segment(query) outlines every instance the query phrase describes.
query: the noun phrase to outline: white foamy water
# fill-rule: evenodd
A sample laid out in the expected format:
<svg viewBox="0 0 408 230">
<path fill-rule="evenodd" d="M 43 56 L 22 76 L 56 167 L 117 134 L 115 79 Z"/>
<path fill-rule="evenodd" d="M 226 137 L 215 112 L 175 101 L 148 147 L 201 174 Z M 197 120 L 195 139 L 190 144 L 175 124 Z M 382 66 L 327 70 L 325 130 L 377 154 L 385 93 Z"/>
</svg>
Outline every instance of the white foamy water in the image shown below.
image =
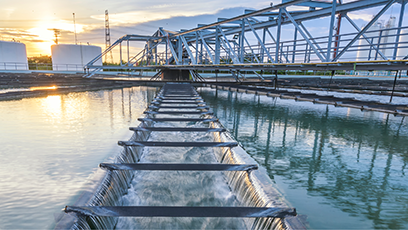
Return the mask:
<svg viewBox="0 0 408 230">
<path fill-rule="evenodd" d="M 135 175 L 127 195 L 123 197 L 124 201 L 124 205 L 131 206 L 237 206 L 239 205 L 235 197 L 226 183 L 222 172 L 178 171 L 138 171 Z M 241 218 L 170 218 L 166 217 L 138 218 L 132 218 L 127 217 L 118 219 L 117 229 L 246 229 L 245 225 Z M 214 157 L 213 148 L 187 147 L 146 147 L 141 160 L 142 163 L 218 163 Z M 211 133 L 196 132 L 152 132 L 149 141 L 189 142 L 193 141 L 202 142 L 210 142 L 214 141 L 213 137 Z M 167 123 L 156 123 L 155 127 L 208 127 L 208 125 L 183 122 L 171 122 Z"/>
</svg>

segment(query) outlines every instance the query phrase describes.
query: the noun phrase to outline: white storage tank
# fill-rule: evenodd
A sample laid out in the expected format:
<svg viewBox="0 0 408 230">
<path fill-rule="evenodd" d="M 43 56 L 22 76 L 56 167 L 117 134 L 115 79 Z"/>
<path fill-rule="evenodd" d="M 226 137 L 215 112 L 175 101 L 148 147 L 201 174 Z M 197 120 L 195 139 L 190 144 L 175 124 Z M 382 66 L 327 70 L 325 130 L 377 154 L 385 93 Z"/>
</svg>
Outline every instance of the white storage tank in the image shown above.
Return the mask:
<svg viewBox="0 0 408 230">
<path fill-rule="evenodd" d="M 357 61 L 373 60 L 375 59 L 376 51 L 372 49 L 368 42 L 367 42 L 363 36 L 362 35 L 359 39 L 359 45 L 357 53 Z M 379 31 L 382 27 L 382 25 L 380 22 L 376 22 L 369 28 L 365 34 L 373 44 L 377 45 L 380 33 Z M 374 32 L 369 32 L 372 31 Z"/>
<path fill-rule="evenodd" d="M 407 57 L 408 59 L 408 29 L 402 29 L 400 35 L 400 37 L 398 46 L 397 57 L 396 59 L 402 59 Z"/>
<path fill-rule="evenodd" d="M 395 45 L 393 44 L 388 44 L 391 43 L 395 43 L 396 36 L 395 38 L 397 31 L 396 29 L 392 30 L 390 30 L 388 29 L 395 28 L 395 22 L 396 18 L 394 17 L 390 17 L 386 24 L 384 29 L 387 29 L 382 31 L 382 36 L 381 43 L 386 45 L 381 45 L 380 48 L 381 51 L 387 58 L 392 59 L 393 54 Z"/>
<path fill-rule="evenodd" d="M 28 70 L 28 62 L 25 44 L 17 42 L 0 41 L 0 70 Z"/>
<path fill-rule="evenodd" d="M 85 64 L 92 60 L 96 57 L 101 54 L 102 50 L 99 46 L 86 45 L 64 44 L 60 44 L 56 45 L 52 45 L 51 48 L 53 68 L 54 71 L 82 71 Z M 94 65 L 102 65 L 102 60 L 98 60 Z"/>
</svg>

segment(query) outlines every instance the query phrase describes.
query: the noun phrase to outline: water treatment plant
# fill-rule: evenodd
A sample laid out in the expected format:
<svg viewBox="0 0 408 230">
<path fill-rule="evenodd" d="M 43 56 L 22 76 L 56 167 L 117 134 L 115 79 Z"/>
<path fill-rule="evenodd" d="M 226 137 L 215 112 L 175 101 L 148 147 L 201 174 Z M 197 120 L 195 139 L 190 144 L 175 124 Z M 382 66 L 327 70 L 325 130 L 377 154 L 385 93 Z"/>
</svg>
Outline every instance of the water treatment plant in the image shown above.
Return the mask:
<svg viewBox="0 0 408 230">
<path fill-rule="evenodd" d="M 56 44 L 50 47 L 52 62 L 51 70 L 29 69 L 25 43 L 0 41 L 0 153 L 2 160 L 0 170 L 0 229 L 408 229 L 408 150 L 407 96 L 408 26 L 405 14 L 406 0 L 292 0 L 283 0 L 260 9 L 246 9 L 242 14 L 223 18 L 188 29 L 169 30 L 164 23 L 150 34 L 137 32 L 124 35 L 111 43 L 108 16 L 105 10 L 105 49 L 92 45 L 76 44 Z M 357 24 L 358 16 L 369 17 L 364 25 Z"/>
</svg>

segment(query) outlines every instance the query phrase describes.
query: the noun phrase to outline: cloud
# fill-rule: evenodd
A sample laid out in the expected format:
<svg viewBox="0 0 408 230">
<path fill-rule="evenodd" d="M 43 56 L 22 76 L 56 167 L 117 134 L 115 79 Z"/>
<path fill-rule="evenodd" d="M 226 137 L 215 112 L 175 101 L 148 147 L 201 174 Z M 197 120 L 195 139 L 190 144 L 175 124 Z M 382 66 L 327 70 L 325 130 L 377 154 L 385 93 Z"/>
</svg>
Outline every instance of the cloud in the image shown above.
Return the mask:
<svg viewBox="0 0 408 230">
<path fill-rule="evenodd" d="M 110 24 L 111 36 L 111 40 L 112 44 L 116 39 L 126 34 L 131 34 L 150 35 L 157 31 L 159 27 L 163 27 L 165 29 L 172 30 L 176 31 L 176 30 L 193 28 L 197 27 L 197 23 L 211 23 L 217 21 L 217 17 L 232 17 L 238 15 L 243 14 L 245 8 L 239 7 L 235 8 L 222 9 L 212 14 L 205 14 L 190 16 L 173 16 L 175 17 L 161 19 L 159 18 L 153 21 L 149 21 L 137 23 L 131 23 L 115 25 Z M 99 43 L 104 43 L 104 26 L 96 26 L 92 28 L 86 29 L 81 33 L 79 35 L 81 41 L 86 42 L 88 38 L 92 38 L 99 37 L 101 42 Z"/>
<path fill-rule="evenodd" d="M 4 8 L 0 10 L 1 13 L 5 19 L 10 19 L 12 14 L 15 12 L 15 8 L 13 7 L 9 7 L 11 8 Z"/>
<path fill-rule="evenodd" d="M 347 15 L 353 20 L 362 20 L 366 22 L 372 21 L 370 20 L 373 18 L 374 14 L 367 13 L 363 13 L 359 12 L 360 13 L 348 13 Z"/>
</svg>

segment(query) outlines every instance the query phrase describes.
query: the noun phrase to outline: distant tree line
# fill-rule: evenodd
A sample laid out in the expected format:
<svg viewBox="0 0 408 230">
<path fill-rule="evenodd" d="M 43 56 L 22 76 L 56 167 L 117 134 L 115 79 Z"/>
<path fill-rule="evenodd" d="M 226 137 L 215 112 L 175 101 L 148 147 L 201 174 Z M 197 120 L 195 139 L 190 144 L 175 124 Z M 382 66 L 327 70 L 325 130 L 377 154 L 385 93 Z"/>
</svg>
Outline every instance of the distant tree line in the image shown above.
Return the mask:
<svg viewBox="0 0 408 230">
<path fill-rule="evenodd" d="M 52 64 L 52 60 L 51 56 L 46 56 L 48 55 L 43 56 L 41 55 L 37 57 L 28 57 L 28 63 L 31 64 Z"/>
</svg>

